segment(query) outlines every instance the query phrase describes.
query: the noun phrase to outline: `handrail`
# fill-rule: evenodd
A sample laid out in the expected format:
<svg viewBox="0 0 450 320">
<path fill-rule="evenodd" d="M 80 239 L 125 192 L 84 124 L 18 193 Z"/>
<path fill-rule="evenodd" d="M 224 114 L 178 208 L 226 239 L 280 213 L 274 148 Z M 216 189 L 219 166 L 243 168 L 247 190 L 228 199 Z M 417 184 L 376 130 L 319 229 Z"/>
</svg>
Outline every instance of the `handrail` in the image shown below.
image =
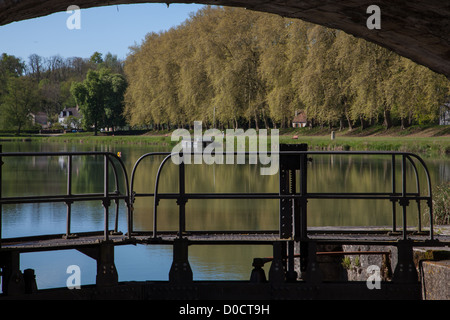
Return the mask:
<svg viewBox="0 0 450 320">
<path fill-rule="evenodd" d="M 395 231 L 395 202 L 399 202 L 403 209 L 403 236 L 406 241 L 407 237 L 407 232 L 406 209 L 411 199 L 417 201 L 419 209 L 419 215 L 421 214 L 420 205 L 420 201 L 426 201 L 429 207 L 430 227 L 430 240 L 433 240 L 433 223 L 432 200 L 432 192 L 430 175 L 427 167 L 422 158 L 415 154 L 407 152 L 373 151 L 276 151 L 281 155 L 388 155 L 392 156 L 392 166 L 393 170 L 392 179 L 393 187 L 391 192 L 355 193 L 314 193 L 292 194 L 262 193 L 182 193 L 159 193 L 158 189 L 160 176 L 165 163 L 173 156 L 180 154 L 167 152 L 148 153 L 140 158 L 133 169 L 132 182 L 138 165 L 143 158 L 156 155 L 162 155 L 166 156 L 160 164 L 157 172 L 154 193 L 149 193 L 139 194 L 139 196 L 154 196 L 153 221 L 153 238 L 157 237 L 157 208 L 160 199 L 183 199 L 179 205 L 184 206 L 186 201 L 190 199 L 281 199 L 285 198 L 292 199 L 357 199 L 384 199 L 393 201 L 393 231 Z M 416 192 L 406 192 L 406 160 L 410 163 L 413 169 L 416 180 Z M 412 158 L 417 159 L 425 171 L 428 189 L 428 195 L 421 195 L 417 167 Z M 395 191 L 395 166 L 396 156 L 401 157 L 402 162 L 401 171 L 402 175 L 401 192 Z M 258 152 L 234 152 L 230 153 L 224 152 L 226 154 L 255 154 Z M 137 195 L 133 190 L 133 186 L 131 186 L 133 197 Z M 419 231 L 421 231 L 421 220 L 419 217 Z M 180 237 L 182 233 L 180 221 Z"/>
<path fill-rule="evenodd" d="M 278 193 L 185 193 L 184 186 L 184 166 L 179 165 L 180 190 L 176 193 L 159 193 L 159 182 L 164 166 L 172 156 L 183 154 L 168 152 L 152 152 L 142 155 L 135 163 L 129 180 L 125 166 L 121 158 L 112 152 L 11 152 L 3 153 L 0 148 L 0 164 L 4 157 L 49 156 L 68 156 L 67 194 L 43 196 L 9 197 L 3 198 L 1 192 L 1 167 L 0 171 L 0 213 L 2 204 L 56 202 L 65 202 L 67 206 L 67 218 L 66 235 L 70 236 L 71 203 L 78 201 L 102 200 L 105 212 L 105 223 L 104 238 L 108 241 L 108 210 L 111 200 L 116 201 L 116 215 L 114 231 L 117 231 L 118 219 L 118 202 L 123 199 L 127 207 L 127 217 L 128 237 L 131 237 L 133 230 L 133 205 L 137 196 L 148 197 L 154 197 L 153 212 L 153 238 L 158 237 L 157 218 L 157 207 L 161 199 L 175 199 L 180 207 L 180 225 L 179 236 L 182 236 L 184 229 L 184 207 L 189 199 L 296 199 L 307 202 L 308 199 L 360 199 L 391 200 L 393 204 L 393 228 L 395 232 L 395 203 L 398 202 L 403 209 L 403 235 L 405 240 L 407 235 L 406 210 L 410 200 L 417 201 L 420 215 L 420 201 L 426 201 L 429 207 L 430 229 L 430 239 L 433 240 L 433 222 L 431 181 L 429 171 L 423 159 L 415 154 L 407 152 L 372 151 L 275 151 L 280 155 L 390 155 L 392 160 L 392 192 L 365 192 L 329 193 L 331 192 L 313 193 L 307 192 L 282 194 Z M 93 193 L 73 194 L 71 185 L 72 173 L 72 156 L 102 156 L 104 160 L 104 193 Z M 139 165 L 143 159 L 159 155 L 165 156 L 157 170 L 154 192 L 138 194 L 134 191 L 135 176 Z M 416 192 L 406 192 L 406 162 L 411 164 L 414 171 L 416 183 Z M 418 161 L 425 171 L 428 190 L 428 195 L 421 195 L 420 182 L 417 167 L 414 160 Z M 396 191 L 395 170 L 396 156 L 401 157 L 402 163 L 401 167 L 402 177 L 401 192 Z M 116 189 L 112 193 L 109 189 L 109 175 L 108 171 L 111 166 Z M 125 186 L 125 194 L 121 193 L 119 178 L 119 169 L 123 175 Z M 258 152 L 225 152 L 226 155 L 244 155 L 258 154 Z M 2 223 L 0 214 L 0 247 L 2 238 L 1 233 Z M 419 232 L 421 222 L 419 216 Z"/>
<path fill-rule="evenodd" d="M 130 208 L 129 204 L 130 196 L 130 186 L 125 166 L 123 162 L 118 156 L 113 153 L 107 152 L 87 151 L 89 152 L 5 152 L 7 153 L 0 152 L 0 162 L 3 158 L 14 157 L 21 157 L 68 156 L 67 181 L 67 193 L 63 194 L 38 196 L 3 197 L 0 191 L 0 209 L 3 204 L 43 203 L 62 202 L 66 203 L 67 208 L 66 227 L 66 237 L 72 237 L 70 228 L 71 216 L 71 205 L 75 202 L 97 200 L 101 200 L 104 207 L 105 221 L 104 240 L 109 240 L 109 225 L 108 221 L 110 201 L 114 200 L 116 204 L 116 212 L 114 232 L 118 231 L 119 200 L 124 200 L 127 207 L 127 223 L 130 228 Z M 72 156 L 102 156 L 104 159 L 104 189 L 103 193 L 92 193 L 72 194 Z M 121 193 L 118 170 L 114 160 L 118 161 L 124 180 L 125 194 Z M 109 191 L 109 173 L 108 171 L 111 166 L 114 175 L 115 189 L 114 193 Z M 0 242 L 2 238 L 1 232 L 2 226 L 2 222 L 0 217 Z M 0 189 L 2 182 L 0 178 Z M 130 231 L 128 235 L 130 238 Z"/>
</svg>

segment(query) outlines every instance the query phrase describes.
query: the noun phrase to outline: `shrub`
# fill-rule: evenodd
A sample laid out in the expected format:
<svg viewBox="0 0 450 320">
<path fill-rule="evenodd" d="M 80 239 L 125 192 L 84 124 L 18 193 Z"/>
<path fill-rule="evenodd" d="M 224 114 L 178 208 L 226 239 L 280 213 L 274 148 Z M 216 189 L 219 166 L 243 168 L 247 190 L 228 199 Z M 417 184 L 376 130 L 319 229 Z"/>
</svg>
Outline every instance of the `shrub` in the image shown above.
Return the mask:
<svg viewBox="0 0 450 320">
<path fill-rule="evenodd" d="M 439 225 L 450 224 L 450 182 L 446 182 L 433 188 L 432 202 L 433 208 L 434 219 L 434 223 Z"/>
</svg>

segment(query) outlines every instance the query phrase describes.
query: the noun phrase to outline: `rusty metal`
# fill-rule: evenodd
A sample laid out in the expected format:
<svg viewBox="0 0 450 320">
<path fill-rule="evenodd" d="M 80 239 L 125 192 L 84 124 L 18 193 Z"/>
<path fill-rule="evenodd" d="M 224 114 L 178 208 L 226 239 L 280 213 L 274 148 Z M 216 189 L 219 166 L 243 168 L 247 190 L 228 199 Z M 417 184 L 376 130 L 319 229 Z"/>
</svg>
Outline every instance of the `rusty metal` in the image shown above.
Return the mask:
<svg viewBox="0 0 450 320">
<path fill-rule="evenodd" d="M 317 257 L 318 256 L 333 256 L 338 255 L 336 256 L 357 255 L 391 255 L 391 251 L 326 251 L 324 252 L 316 252 Z M 263 264 L 274 261 L 274 257 L 266 257 L 264 258 L 255 258 L 262 262 L 263 262 Z M 302 254 L 294 254 L 294 258 L 300 258 Z"/>
</svg>

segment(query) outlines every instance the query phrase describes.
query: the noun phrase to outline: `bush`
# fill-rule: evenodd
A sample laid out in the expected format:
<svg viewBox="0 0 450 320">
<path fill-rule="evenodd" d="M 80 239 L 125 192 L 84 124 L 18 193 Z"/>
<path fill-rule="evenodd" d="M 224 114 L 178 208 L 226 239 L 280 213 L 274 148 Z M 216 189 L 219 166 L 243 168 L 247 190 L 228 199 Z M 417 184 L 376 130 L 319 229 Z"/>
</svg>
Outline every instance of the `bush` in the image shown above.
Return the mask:
<svg viewBox="0 0 450 320">
<path fill-rule="evenodd" d="M 434 223 L 440 225 L 446 225 L 450 224 L 450 182 L 446 182 L 446 183 L 433 187 L 432 203 L 433 205 Z"/>
</svg>

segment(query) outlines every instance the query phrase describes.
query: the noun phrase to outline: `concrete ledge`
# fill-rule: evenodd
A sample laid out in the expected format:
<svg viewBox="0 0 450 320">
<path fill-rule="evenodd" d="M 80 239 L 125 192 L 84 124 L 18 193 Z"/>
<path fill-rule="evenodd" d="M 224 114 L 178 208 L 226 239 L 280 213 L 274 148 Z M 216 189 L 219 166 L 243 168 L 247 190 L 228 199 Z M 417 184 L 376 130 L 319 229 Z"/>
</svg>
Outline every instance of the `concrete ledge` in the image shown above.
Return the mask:
<svg viewBox="0 0 450 320">
<path fill-rule="evenodd" d="M 422 296 L 423 300 L 450 300 L 450 260 L 443 260 L 441 261 L 421 261 L 420 266 L 420 270 L 422 286 Z"/>
</svg>

